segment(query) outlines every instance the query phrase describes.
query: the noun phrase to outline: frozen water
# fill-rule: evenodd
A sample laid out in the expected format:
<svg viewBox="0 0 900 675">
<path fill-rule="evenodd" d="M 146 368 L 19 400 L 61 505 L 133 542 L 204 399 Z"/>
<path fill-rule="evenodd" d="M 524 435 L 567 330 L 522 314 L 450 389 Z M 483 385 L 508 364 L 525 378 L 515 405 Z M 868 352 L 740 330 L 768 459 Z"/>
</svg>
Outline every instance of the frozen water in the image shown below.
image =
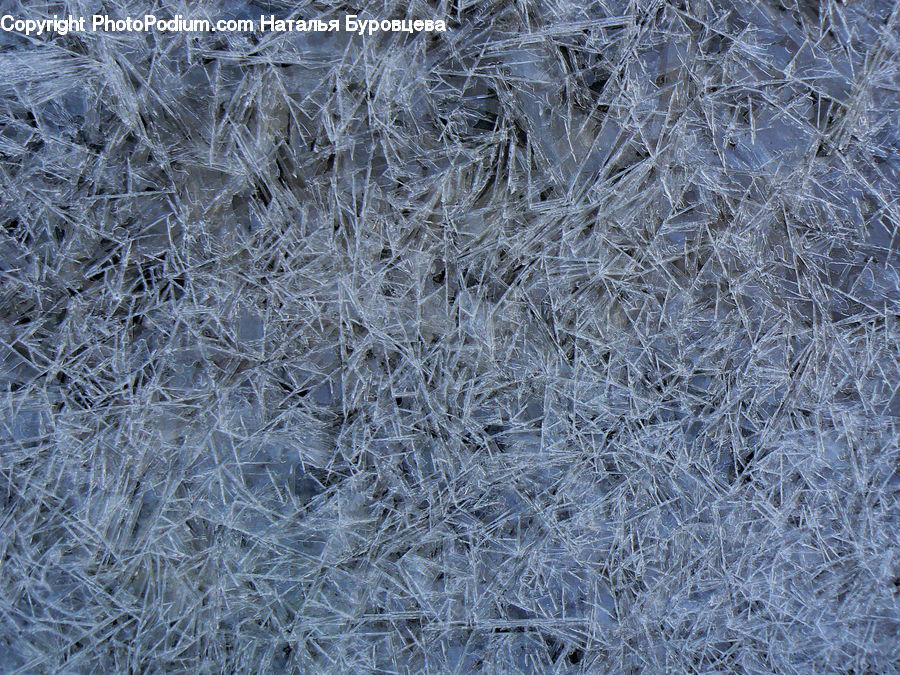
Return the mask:
<svg viewBox="0 0 900 675">
<path fill-rule="evenodd" d="M 900 660 L 900 435 L 900 211 L 900 10 L 885 1 L 527 2 L 369 4 L 368 16 L 445 18 L 446 34 L 86 34 L 32 40 L 0 34 L 0 621 L 0 670 L 7 672 L 780 672 L 890 672 Z M 343 17 L 344 5 L 237 1 L 191 5 L 218 18 Z M 0 11 L 32 15 L 91 11 L 87 4 L 6 4 Z M 140 0 L 126 7 L 136 16 L 156 6 Z"/>
</svg>

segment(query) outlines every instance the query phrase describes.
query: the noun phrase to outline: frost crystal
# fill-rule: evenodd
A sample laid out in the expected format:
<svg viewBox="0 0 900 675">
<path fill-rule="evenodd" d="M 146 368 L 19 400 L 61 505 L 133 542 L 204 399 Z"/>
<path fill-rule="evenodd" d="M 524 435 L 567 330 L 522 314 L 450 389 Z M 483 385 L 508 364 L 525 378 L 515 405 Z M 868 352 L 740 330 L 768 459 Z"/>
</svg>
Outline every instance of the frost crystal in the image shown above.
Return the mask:
<svg viewBox="0 0 900 675">
<path fill-rule="evenodd" d="M 446 20 L 447 32 L 90 33 L 0 38 L 0 666 L 2 672 L 607 673 L 889 673 L 900 661 L 900 4 L 877 0 L 658 0 L 369 3 L 259 1 L 161 3 L 185 18 Z M 38 19 L 98 12 L 92 2 L 0 2 L 1 12 Z M 157 1 L 105 6 L 110 16 L 162 14 Z"/>
</svg>

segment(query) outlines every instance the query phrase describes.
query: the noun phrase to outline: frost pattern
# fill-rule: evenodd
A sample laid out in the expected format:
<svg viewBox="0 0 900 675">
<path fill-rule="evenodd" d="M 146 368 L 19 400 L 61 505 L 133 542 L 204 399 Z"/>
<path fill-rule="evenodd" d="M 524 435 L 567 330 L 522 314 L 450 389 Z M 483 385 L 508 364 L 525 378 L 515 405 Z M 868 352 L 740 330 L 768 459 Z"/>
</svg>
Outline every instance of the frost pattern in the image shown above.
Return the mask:
<svg viewBox="0 0 900 675">
<path fill-rule="evenodd" d="M 184 16 L 333 18 L 351 12 L 378 18 L 447 18 L 447 34 L 69 35 L 46 41 L 0 37 L 0 436 L 0 670 L 27 672 L 888 673 L 900 664 L 900 339 L 900 117 L 900 4 L 875 0 L 773 0 L 374 2 L 364 7 L 277 1 L 164 4 Z M 5 11 L 36 17 L 91 12 L 93 2 L 4 2 Z M 160 4 L 136 0 L 122 10 L 138 16 Z"/>
</svg>

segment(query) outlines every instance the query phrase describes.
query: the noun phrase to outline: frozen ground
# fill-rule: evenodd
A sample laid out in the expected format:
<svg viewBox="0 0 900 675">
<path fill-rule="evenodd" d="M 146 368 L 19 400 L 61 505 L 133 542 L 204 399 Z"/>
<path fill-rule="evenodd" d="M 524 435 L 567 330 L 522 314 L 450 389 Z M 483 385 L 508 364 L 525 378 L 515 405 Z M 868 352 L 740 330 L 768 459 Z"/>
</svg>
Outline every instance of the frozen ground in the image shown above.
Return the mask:
<svg viewBox="0 0 900 675">
<path fill-rule="evenodd" d="M 356 9 L 380 18 L 447 18 L 444 35 L 72 35 L 29 41 L 4 34 L 0 43 L 0 669 L 4 672 L 617 673 L 897 673 L 900 661 L 900 259 L 900 4 L 880 0 L 604 2 L 454 2 L 352 6 L 303 3 L 294 16 L 334 18 Z M 99 3 L 73 0 L 67 5 L 2 0 L 2 12 L 33 16 L 94 12 Z M 215 16 L 290 15 L 295 2 L 200 4 Z M 172 12 L 196 17 L 198 3 L 166 3 Z M 126 13 L 140 15 L 160 3 L 133 0 Z"/>
</svg>

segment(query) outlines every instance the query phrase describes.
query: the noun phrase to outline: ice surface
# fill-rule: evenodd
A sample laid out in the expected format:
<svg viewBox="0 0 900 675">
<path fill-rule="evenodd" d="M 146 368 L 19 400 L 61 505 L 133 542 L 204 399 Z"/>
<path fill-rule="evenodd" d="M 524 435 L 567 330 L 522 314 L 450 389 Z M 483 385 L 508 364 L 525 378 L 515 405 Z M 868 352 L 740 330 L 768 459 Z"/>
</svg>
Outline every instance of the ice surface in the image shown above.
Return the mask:
<svg viewBox="0 0 900 675">
<path fill-rule="evenodd" d="M 0 42 L 0 672 L 188 672 L 793 673 L 892 672 L 900 660 L 900 333 L 900 78 L 900 9 L 882 0 L 808 2 L 587 2 L 529 0 L 524 2 L 373 4 L 352 9 L 378 18 L 446 18 L 450 29 L 441 35 L 86 34 L 28 40 L 5 33 Z M 344 16 L 344 4 L 235 1 L 177 7 L 221 18 Z M 0 3 L 1 11 L 33 16 L 94 11 L 90 3 Z M 159 5 L 138 0 L 126 12 L 137 16 Z"/>
</svg>

